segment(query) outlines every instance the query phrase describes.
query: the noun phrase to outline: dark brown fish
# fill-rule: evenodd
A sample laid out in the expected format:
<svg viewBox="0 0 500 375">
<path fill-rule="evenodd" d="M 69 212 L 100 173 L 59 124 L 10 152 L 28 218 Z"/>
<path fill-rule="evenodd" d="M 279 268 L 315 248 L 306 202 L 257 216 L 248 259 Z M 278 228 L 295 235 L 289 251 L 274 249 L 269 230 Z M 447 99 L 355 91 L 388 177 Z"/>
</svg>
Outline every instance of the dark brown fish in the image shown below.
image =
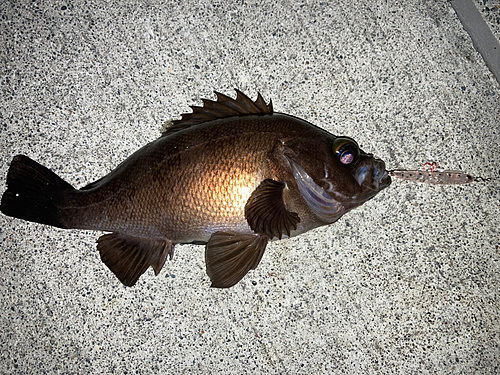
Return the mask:
<svg viewBox="0 0 500 375">
<path fill-rule="evenodd" d="M 298 235 L 316 227 L 335 222 L 345 213 L 367 201 L 392 182 L 383 162 L 363 152 L 352 138 L 335 136 L 303 120 L 289 115 L 273 112 L 272 103 L 267 104 L 259 94 L 255 103 L 238 90 L 236 100 L 216 92 L 217 101 L 203 100 L 203 107 L 193 107 L 193 113 L 185 114 L 163 133 L 161 137 L 137 151 L 106 176 L 79 190 L 75 189 L 51 171 L 26 156 L 20 155 L 14 157 L 7 176 L 7 190 L 2 197 L 1 210 L 5 215 L 62 228 L 92 229 L 112 232 L 99 238 L 97 247 L 102 260 L 125 285 L 132 286 L 151 265 L 158 275 L 168 255 L 172 258 L 174 245 L 180 243 L 206 244 L 206 268 L 213 287 L 230 287 L 242 279 L 249 270 L 257 268 L 269 240 Z"/>
</svg>

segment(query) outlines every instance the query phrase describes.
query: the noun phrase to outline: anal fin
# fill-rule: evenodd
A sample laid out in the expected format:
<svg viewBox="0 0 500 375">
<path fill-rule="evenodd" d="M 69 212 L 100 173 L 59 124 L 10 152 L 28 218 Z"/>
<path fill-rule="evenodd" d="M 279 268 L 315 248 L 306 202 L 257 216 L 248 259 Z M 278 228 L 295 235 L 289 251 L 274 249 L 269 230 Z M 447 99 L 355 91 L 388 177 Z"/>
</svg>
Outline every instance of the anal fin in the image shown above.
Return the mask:
<svg viewBox="0 0 500 375">
<path fill-rule="evenodd" d="M 125 286 L 133 286 L 139 278 L 150 266 L 154 269 L 155 275 L 159 274 L 166 260 L 167 255 L 172 259 L 173 253 L 173 245 L 171 241 L 164 239 L 156 239 L 140 238 L 118 233 L 112 233 L 101 236 L 98 240 L 97 250 L 99 250 L 101 259 Z"/>
<path fill-rule="evenodd" d="M 220 231 L 213 234 L 207 244 L 205 254 L 207 273 L 212 282 L 212 287 L 223 288 L 228 288 L 236 284 L 247 274 L 249 270 L 256 268 L 261 260 L 269 238 L 265 236 L 253 234 L 243 234 L 232 232 L 224 232 Z"/>
</svg>

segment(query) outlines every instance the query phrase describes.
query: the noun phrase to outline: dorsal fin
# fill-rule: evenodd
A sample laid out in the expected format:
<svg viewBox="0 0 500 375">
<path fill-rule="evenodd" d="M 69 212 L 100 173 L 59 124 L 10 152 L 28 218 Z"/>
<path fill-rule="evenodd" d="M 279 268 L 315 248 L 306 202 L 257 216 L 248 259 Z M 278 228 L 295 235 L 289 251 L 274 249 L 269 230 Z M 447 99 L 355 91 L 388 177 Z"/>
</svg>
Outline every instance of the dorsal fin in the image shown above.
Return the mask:
<svg viewBox="0 0 500 375">
<path fill-rule="evenodd" d="M 176 132 L 202 123 L 220 118 L 225 118 L 235 116 L 258 115 L 273 114 L 273 107 L 271 99 L 267 105 L 259 92 L 255 101 L 253 101 L 239 90 L 235 89 L 237 96 L 235 100 L 223 94 L 216 92 L 217 100 L 215 101 L 202 98 L 203 106 L 191 106 L 193 112 L 188 114 L 182 114 L 182 119 L 172 121 L 173 125 L 169 127 L 162 133 L 162 137 Z"/>
</svg>

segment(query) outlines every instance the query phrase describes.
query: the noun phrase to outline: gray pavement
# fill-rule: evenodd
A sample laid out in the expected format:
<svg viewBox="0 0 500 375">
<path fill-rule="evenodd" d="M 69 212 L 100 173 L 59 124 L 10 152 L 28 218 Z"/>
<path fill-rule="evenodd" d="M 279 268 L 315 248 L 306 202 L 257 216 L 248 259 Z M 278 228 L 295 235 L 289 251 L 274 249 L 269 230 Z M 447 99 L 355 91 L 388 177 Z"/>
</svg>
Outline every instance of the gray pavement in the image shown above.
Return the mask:
<svg viewBox="0 0 500 375">
<path fill-rule="evenodd" d="M 63 230 L 0 216 L 0 373 L 39 374 L 245 374 L 388 374 L 392 373 L 493 374 L 500 373 L 500 193 L 498 180 L 461 186 L 430 186 L 398 181 L 370 201 L 332 225 L 269 245 L 260 266 L 230 290 L 209 289 L 202 246 L 180 246 L 157 278 L 150 269 L 133 288 L 125 288 L 100 261 L 95 242 L 100 232 Z M 500 168 L 500 88 L 447 1 L 258 1 L 225 2 L 213 1 L 113 1 L 70 1 L 13 1 L 0 4 L 0 185 L 4 191 L 6 171 L 13 156 L 21 152 L 47 166 L 78 188 L 102 176 L 140 147 L 159 136 L 163 122 L 176 118 L 216 90 L 233 96 L 235 87 L 255 98 L 257 92 L 273 101 L 275 110 L 301 117 L 336 134 L 354 137 L 366 150 L 385 160 L 389 168 L 420 168 L 425 162 L 436 161 L 444 169 L 460 169 L 475 176 L 498 176 Z M 488 1 L 488 16 L 495 7 Z"/>
</svg>

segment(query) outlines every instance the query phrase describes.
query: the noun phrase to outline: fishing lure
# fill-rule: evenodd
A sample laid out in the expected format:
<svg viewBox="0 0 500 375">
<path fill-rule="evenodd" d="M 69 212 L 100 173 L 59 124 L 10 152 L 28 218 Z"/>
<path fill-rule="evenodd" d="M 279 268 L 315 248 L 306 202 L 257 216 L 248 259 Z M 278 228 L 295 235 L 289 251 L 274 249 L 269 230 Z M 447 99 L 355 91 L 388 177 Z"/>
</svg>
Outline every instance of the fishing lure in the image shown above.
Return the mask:
<svg viewBox="0 0 500 375">
<path fill-rule="evenodd" d="M 431 184 L 444 184 L 448 185 L 457 184 L 467 184 L 476 181 L 474 177 L 459 171 L 454 171 L 448 170 L 440 172 L 441 171 L 431 171 L 409 170 L 392 170 L 387 173 L 396 178 L 409 181 Z"/>
<path fill-rule="evenodd" d="M 479 181 L 483 182 L 492 180 L 491 178 L 475 177 L 463 172 L 450 170 L 441 171 L 437 171 L 438 164 L 435 162 L 430 163 L 424 163 L 422 171 L 418 170 L 409 170 L 399 169 L 386 171 L 389 175 L 402 180 L 431 184 L 452 185 L 467 184 L 475 181 Z M 424 169 L 428 166 L 430 166 L 430 170 Z"/>
</svg>

